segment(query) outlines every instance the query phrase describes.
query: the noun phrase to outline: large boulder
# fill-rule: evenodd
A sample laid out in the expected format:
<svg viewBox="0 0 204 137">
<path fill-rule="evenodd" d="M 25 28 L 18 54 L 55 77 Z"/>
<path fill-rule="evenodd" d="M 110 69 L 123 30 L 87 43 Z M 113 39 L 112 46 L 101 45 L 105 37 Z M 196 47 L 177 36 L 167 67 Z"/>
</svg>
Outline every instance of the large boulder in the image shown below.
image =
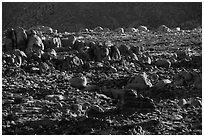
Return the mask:
<svg viewBox="0 0 204 137">
<path fill-rule="evenodd" d="M 176 51 L 177 59 L 181 60 L 188 59 L 189 58 L 188 53 L 184 50 L 178 50 Z"/>
<path fill-rule="evenodd" d="M 41 61 L 43 53 L 44 53 L 41 49 L 37 48 L 27 48 L 25 52 L 27 56 L 28 61 L 34 60 L 37 61 Z"/>
<path fill-rule="evenodd" d="M 124 32 L 124 28 L 118 28 L 114 30 L 115 32 L 120 34 L 124 34 L 125 30 Z"/>
<path fill-rule="evenodd" d="M 61 43 L 62 47 L 73 47 L 74 44 L 77 38 L 73 35 L 68 35 L 67 37 L 63 38 L 61 38 Z"/>
<path fill-rule="evenodd" d="M 108 59 L 109 55 L 109 51 L 108 47 L 104 46 L 100 46 L 100 55 L 102 60 L 103 60 L 106 59 L 104 60 Z"/>
<path fill-rule="evenodd" d="M 29 36 L 28 39 L 27 49 L 31 49 L 36 50 L 41 49 L 39 50 L 44 50 L 44 45 L 40 37 L 36 35 L 31 35 L 33 36 Z"/>
<path fill-rule="evenodd" d="M 82 89 L 86 87 L 87 85 L 87 78 L 83 76 L 79 77 L 73 77 L 69 79 L 70 85 L 75 88 Z"/>
<path fill-rule="evenodd" d="M 129 90 L 124 90 L 124 98 L 123 102 L 121 106 L 121 110 L 122 114 L 126 115 L 130 115 L 135 113 L 136 112 L 142 112 L 146 113 L 156 110 L 156 106 L 153 101 L 152 99 L 140 96 L 138 96 L 138 94 L 136 90 L 135 90 L 127 89 Z"/>
<path fill-rule="evenodd" d="M 96 32 L 102 32 L 103 30 L 103 28 L 101 27 L 96 27 L 96 29 L 95 27 L 93 31 Z"/>
<path fill-rule="evenodd" d="M 121 54 L 121 55 L 126 56 L 130 56 L 131 52 L 132 53 L 130 49 L 130 46 L 123 44 L 121 44 L 118 48 Z"/>
<path fill-rule="evenodd" d="M 168 79 L 164 79 L 159 81 L 158 81 L 154 87 L 157 89 L 161 89 L 166 88 L 164 87 L 172 82 Z"/>
<path fill-rule="evenodd" d="M 110 60 L 109 51 L 108 47 L 104 45 L 101 43 L 97 43 L 91 47 L 90 48 L 88 52 L 91 59 L 92 56 L 93 58 L 93 60 L 99 61 L 106 60 Z"/>
<path fill-rule="evenodd" d="M 58 37 L 54 37 L 53 39 L 53 43 L 55 48 L 60 48 L 61 46 L 61 39 Z"/>
<path fill-rule="evenodd" d="M 194 65 L 198 66 L 202 66 L 202 54 L 198 55 L 192 55 L 191 58 L 191 64 Z"/>
<path fill-rule="evenodd" d="M 164 33 L 170 32 L 171 30 L 171 29 L 164 25 L 160 25 L 162 26 L 159 26 L 158 31 Z"/>
<path fill-rule="evenodd" d="M 27 44 L 26 46 L 27 42 L 27 37 L 26 30 L 21 27 L 16 27 L 18 28 L 15 28 L 17 44 L 17 48 L 23 51 L 25 51 Z"/>
<path fill-rule="evenodd" d="M 16 49 L 9 51 L 9 54 L 11 54 L 11 63 L 10 61 L 11 65 L 13 65 L 18 67 L 22 67 L 20 66 L 23 65 L 25 62 L 27 58 L 27 56 L 24 52 L 19 50 L 20 49 Z"/>
<path fill-rule="evenodd" d="M 138 29 L 140 31 L 148 32 L 149 31 L 147 27 L 145 26 L 139 26 Z"/>
<path fill-rule="evenodd" d="M 83 40 L 76 40 L 73 46 L 73 49 L 78 51 L 82 48 L 85 47 L 85 41 Z"/>
<path fill-rule="evenodd" d="M 121 55 L 119 49 L 115 46 L 111 46 L 110 49 L 110 53 L 109 54 L 112 60 L 121 60 Z"/>
<path fill-rule="evenodd" d="M 5 45 L 6 43 L 5 47 L 7 48 L 4 48 L 8 51 L 13 50 L 11 49 L 16 49 L 17 47 L 17 39 L 15 30 L 12 28 L 7 30 L 6 29 L 5 35 L 5 39 L 6 37 L 5 41 L 6 42 Z"/>
<path fill-rule="evenodd" d="M 169 68 L 171 67 L 171 62 L 169 60 L 165 59 L 159 59 L 154 62 L 153 63 L 154 65 L 158 67 Z"/>
<path fill-rule="evenodd" d="M 139 91 L 140 90 L 145 90 L 149 88 L 150 87 L 152 87 L 152 83 L 150 81 L 147 77 L 146 73 L 142 73 L 144 74 L 139 74 L 135 76 L 133 77 L 135 78 L 130 79 L 128 82 L 128 83 L 125 88 L 128 89 L 134 89 Z"/>
<path fill-rule="evenodd" d="M 61 46 L 61 39 L 58 37 L 45 37 L 42 41 L 44 45 L 44 49 L 47 50 L 51 49 L 60 48 Z"/>
<path fill-rule="evenodd" d="M 130 50 L 137 55 L 139 55 L 141 53 L 141 49 L 143 49 L 139 46 L 134 46 L 134 45 L 130 47 Z"/>
<path fill-rule="evenodd" d="M 130 33 L 134 33 L 138 31 L 138 30 L 133 27 L 128 27 L 130 28 L 126 28 L 125 31 L 125 32 Z"/>
<path fill-rule="evenodd" d="M 79 32 L 80 33 L 89 33 L 89 29 L 87 28 L 82 28 L 84 29 L 80 29 Z"/>
<path fill-rule="evenodd" d="M 55 50 L 54 49 L 50 49 L 45 52 L 43 52 L 42 57 L 43 60 L 45 61 L 53 59 L 56 59 L 57 58 L 57 54 Z"/>
<path fill-rule="evenodd" d="M 103 28 L 103 32 L 107 32 L 105 33 L 110 32 L 110 29 L 108 28 Z"/>
<path fill-rule="evenodd" d="M 149 66 L 152 62 L 152 61 L 150 57 L 145 55 L 141 55 L 143 56 L 139 58 L 139 61 L 144 64 L 149 64 Z"/>
<path fill-rule="evenodd" d="M 62 70 L 72 70 L 82 66 L 84 64 L 82 60 L 83 59 L 81 59 L 78 57 L 74 55 L 75 56 L 68 56 L 62 61 L 63 62 L 59 64 L 62 65 Z"/>
</svg>

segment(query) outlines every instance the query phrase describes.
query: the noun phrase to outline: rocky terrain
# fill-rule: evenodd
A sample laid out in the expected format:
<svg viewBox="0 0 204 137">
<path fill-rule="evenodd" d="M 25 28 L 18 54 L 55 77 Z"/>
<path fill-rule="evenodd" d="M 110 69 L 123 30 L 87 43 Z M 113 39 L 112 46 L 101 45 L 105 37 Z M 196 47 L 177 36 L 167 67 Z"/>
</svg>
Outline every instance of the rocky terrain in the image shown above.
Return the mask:
<svg viewBox="0 0 204 137">
<path fill-rule="evenodd" d="M 85 135 L 89 134 L 94 135 L 193 135 L 202 135 L 202 28 L 197 28 L 190 30 L 174 30 L 168 31 L 165 27 L 164 31 L 160 31 L 142 30 L 131 29 L 125 32 L 119 31 L 106 30 L 99 27 L 93 30 L 82 31 L 78 33 L 66 33 L 44 34 L 36 32 L 43 39 L 42 35 L 57 36 L 60 38 L 63 46 L 63 38 L 70 40 L 74 36 L 79 40 L 68 49 L 57 47 L 49 55 L 50 58 L 43 60 L 43 55 L 31 56 L 18 50 L 3 51 L 2 58 L 2 135 L 9 135 Z M 86 59 L 84 55 L 90 55 L 85 49 L 91 49 L 90 42 L 95 45 L 93 49 L 97 49 L 98 45 L 93 42 L 103 42 L 101 49 L 106 46 L 114 47 L 118 47 L 120 53 L 114 52 L 118 57 L 107 59 L 106 56 L 100 61 L 97 55 L 102 53 L 106 55 L 108 51 L 96 50 L 96 54 L 92 58 Z M 47 44 L 43 40 L 45 48 Z M 3 45 L 7 45 L 6 41 Z"/>
</svg>

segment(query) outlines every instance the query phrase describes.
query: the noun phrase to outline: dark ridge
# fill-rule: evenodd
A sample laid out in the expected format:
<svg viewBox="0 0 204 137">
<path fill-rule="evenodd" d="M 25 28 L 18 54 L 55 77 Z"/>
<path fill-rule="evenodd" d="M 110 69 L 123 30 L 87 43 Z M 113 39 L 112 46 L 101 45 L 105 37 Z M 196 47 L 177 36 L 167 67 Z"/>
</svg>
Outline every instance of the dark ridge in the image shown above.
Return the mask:
<svg viewBox="0 0 204 137">
<path fill-rule="evenodd" d="M 43 25 L 52 27 L 60 31 L 77 31 L 82 28 L 94 28 L 97 26 L 107 27 L 113 29 L 120 27 L 126 27 L 131 26 L 136 27 L 140 25 L 144 25 L 151 29 L 156 28 L 161 25 L 164 24 L 171 28 L 179 26 L 183 29 L 191 29 L 202 25 L 202 2 L 170 2 L 147 2 L 145 3 L 137 2 L 83 2 L 85 3 L 79 2 L 41 2 L 2 2 L 2 25 L 3 30 L 4 30 L 10 27 L 21 26 L 27 28 L 37 25 Z"/>
</svg>

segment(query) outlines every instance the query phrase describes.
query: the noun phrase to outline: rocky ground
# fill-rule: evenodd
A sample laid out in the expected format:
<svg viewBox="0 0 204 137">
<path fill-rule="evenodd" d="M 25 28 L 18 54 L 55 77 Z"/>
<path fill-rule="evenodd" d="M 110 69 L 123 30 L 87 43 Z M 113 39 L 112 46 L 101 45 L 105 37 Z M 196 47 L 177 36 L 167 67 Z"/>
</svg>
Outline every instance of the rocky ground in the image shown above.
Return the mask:
<svg viewBox="0 0 204 137">
<path fill-rule="evenodd" d="M 111 62 L 90 62 L 89 69 L 84 69 L 79 67 L 65 71 L 60 71 L 54 68 L 46 72 L 42 72 L 33 64 L 29 64 L 33 68 L 28 70 L 23 67 L 11 66 L 3 59 L 2 68 L 2 135 L 64 135 L 73 134 L 82 135 L 86 134 L 99 135 L 172 135 L 202 135 L 202 64 L 197 63 L 192 60 L 172 64 L 171 68 L 154 67 L 150 65 L 143 67 L 134 64 L 127 60 L 123 63 Z M 148 54 L 153 57 L 159 58 L 161 56 L 168 59 L 169 53 L 174 53 L 175 49 L 179 47 L 184 50 L 189 47 L 192 55 L 197 54 L 201 55 L 202 49 L 202 32 L 200 28 L 195 30 L 175 32 L 164 34 L 146 32 L 121 34 L 113 33 L 103 33 L 81 34 L 82 39 L 110 40 L 116 43 L 126 43 L 133 44 L 139 40 L 143 42 L 144 50 L 143 52 Z M 130 81 L 131 78 L 143 72 L 147 74 L 152 86 L 144 90 L 136 90 L 132 91 L 124 89 Z M 191 79 L 184 78 L 182 84 L 178 84 L 175 77 L 180 72 L 184 70 L 192 75 Z M 79 77 L 83 76 L 86 80 L 82 88 L 72 84 L 73 77 Z M 136 107 L 133 111 L 128 103 L 133 96 L 132 103 L 136 103 Z M 167 78 L 171 83 L 158 85 L 159 81 Z M 200 81 L 196 84 L 195 79 L 200 78 Z"/>
</svg>

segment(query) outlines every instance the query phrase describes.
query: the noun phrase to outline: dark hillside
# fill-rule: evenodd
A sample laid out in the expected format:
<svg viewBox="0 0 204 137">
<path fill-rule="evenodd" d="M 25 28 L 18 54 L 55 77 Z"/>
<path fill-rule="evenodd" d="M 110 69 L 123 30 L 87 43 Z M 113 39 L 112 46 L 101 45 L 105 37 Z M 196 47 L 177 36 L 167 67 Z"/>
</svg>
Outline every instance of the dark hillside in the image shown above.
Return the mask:
<svg viewBox="0 0 204 137">
<path fill-rule="evenodd" d="M 83 27 L 92 28 L 97 26 L 108 27 L 112 29 L 119 27 L 123 27 L 132 26 L 136 27 L 139 25 L 145 25 L 151 28 L 156 28 L 162 24 L 164 24 L 170 27 L 174 27 L 179 26 L 184 29 L 190 29 L 196 27 L 202 23 L 202 3 L 188 3 L 163 3 L 155 2 L 141 3 L 137 2 L 133 3 L 118 2 L 118 3 L 113 2 L 105 3 L 92 3 L 88 2 L 84 3 L 73 3 L 69 2 L 65 3 L 64 2 L 54 3 L 47 3 L 41 2 L 36 3 L 32 2 L 32 3 L 27 2 L 21 3 L 7 2 L 3 2 L 2 7 L 2 12 L 3 30 L 9 27 L 20 26 L 27 28 L 36 25 L 43 25 L 50 26 L 59 30 L 60 31 L 76 31 Z"/>
</svg>

